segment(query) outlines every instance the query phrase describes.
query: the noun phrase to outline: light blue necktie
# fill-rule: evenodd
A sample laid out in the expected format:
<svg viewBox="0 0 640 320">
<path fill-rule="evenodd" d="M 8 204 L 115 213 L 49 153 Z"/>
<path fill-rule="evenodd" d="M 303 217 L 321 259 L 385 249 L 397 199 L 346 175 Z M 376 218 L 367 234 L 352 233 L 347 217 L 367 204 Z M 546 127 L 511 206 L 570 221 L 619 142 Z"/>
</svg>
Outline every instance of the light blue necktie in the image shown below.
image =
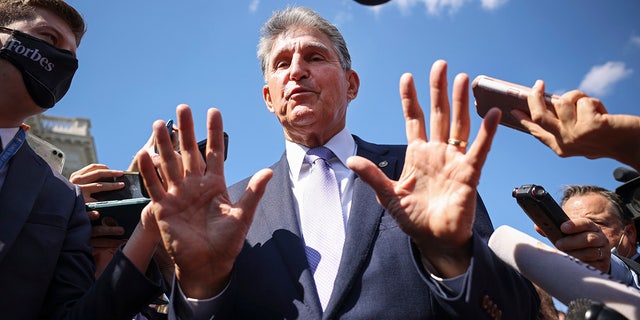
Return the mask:
<svg viewBox="0 0 640 320">
<path fill-rule="evenodd" d="M 325 147 L 318 147 L 309 150 L 304 161 L 312 165 L 306 180 L 301 213 L 302 231 L 306 247 L 307 258 L 312 271 L 323 310 L 327 305 L 332 292 L 339 266 L 345 239 L 345 229 L 338 183 L 334 171 L 327 162 L 334 156 L 332 151 Z"/>
</svg>

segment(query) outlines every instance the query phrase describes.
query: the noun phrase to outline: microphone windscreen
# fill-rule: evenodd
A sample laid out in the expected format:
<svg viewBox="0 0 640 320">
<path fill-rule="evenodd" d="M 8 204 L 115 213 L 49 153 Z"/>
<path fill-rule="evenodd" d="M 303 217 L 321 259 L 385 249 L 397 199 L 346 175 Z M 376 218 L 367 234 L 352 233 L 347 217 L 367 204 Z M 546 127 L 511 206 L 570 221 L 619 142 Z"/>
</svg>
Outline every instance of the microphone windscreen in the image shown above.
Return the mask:
<svg viewBox="0 0 640 320">
<path fill-rule="evenodd" d="M 566 315 L 566 320 L 630 320 L 616 311 L 603 305 L 602 303 L 592 301 L 588 299 L 576 299 L 569 303 Z"/>
<path fill-rule="evenodd" d="M 592 301 L 588 299 L 578 299 L 571 301 L 567 307 L 566 320 L 586 320 L 586 312 L 590 309 Z"/>
<path fill-rule="evenodd" d="M 640 173 L 632 169 L 631 169 L 624 167 L 619 167 L 614 170 L 613 175 L 615 180 L 621 182 L 626 182 L 631 180 L 640 176 Z"/>
<path fill-rule="evenodd" d="M 591 266 L 555 249 L 524 233 L 508 226 L 501 226 L 494 231 L 489 240 L 489 246 L 498 257 L 548 293 L 566 305 L 576 299 L 585 298 L 600 302 L 613 309 L 630 319 L 640 319 L 640 291 L 615 280 Z"/>
</svg>

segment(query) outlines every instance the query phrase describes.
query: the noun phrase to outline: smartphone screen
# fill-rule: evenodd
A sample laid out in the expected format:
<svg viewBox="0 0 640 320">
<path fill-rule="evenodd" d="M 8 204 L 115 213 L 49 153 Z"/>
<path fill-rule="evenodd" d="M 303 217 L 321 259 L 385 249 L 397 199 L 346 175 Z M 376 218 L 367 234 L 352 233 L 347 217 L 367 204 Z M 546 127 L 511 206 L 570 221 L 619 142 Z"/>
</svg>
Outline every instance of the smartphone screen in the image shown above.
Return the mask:
<svg viewBox="0 0 640 320">
<path fill-rule="evenodd" d="M 480 75 L 475 78 L 472 83 L 472 89 L 475 99 L 476 112 L 483 118 L 490 109 L 495 107 L 499 108 L 502 112 L 501 124 L 508 127 L 527 133 L 530 133 L 526 128 L 520 124 L 518 120 L 511 115 L 510 110 L 517 109 L 527 114 L 530 114 L 527 99 L 529 93 L 531 89 L 525 86 L 486 76 Z M 554 110 L 552 102 L 553 95 L 545 93 L 545 99 L 550 110 Z"/>
</svg>

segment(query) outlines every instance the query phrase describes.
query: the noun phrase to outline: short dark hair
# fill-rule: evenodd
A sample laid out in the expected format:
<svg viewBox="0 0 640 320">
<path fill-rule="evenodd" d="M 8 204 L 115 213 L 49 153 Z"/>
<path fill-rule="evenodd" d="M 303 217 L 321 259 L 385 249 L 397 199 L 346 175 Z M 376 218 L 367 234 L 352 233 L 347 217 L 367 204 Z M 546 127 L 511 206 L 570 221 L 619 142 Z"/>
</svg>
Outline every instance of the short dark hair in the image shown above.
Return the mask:
<svg viewBox="0 0 640 320">
<path fill-rule="evenodd" d="M 34 8 L 42 8 L 52 12 L 64 20 L 68 24 L 76 39 L 76 46 L 80 44 L 82 38 L 86 31 L 86 28 L 84 20 L 78 11 L 62 0 L 0 0 L 0 26 L 6 26 L 16 21 L 33 19 L 36 14 Z"/>
</svg>

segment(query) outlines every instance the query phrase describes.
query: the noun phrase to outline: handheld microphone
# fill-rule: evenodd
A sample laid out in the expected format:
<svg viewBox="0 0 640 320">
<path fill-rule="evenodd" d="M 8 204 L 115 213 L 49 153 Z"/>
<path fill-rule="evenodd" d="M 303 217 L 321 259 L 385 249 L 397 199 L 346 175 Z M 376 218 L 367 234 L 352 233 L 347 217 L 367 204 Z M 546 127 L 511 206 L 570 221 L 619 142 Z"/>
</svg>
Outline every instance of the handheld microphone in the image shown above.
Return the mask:
<svg viewBox="0 0 640 320">
<path fill-rule="evenodd" d="M 589 265 L 584 263 L 579 260 L 553 248 L 522 232 L 508 226 L 501 226 L 494 231 L 489 240 L 489 246 L 498 257 L 558 300 L 567 305 L 573 300 L 583 298 L 601 302 L 630 319 L 640 319 L 640 291 L 617 281 Z"/>
<path fill-rule="evenodd" d="M 598 302 L 594 302 L 588 299 L 577 299 L 569 303 L 566 318 L 568 320 L 630 320 L 613 309 L 607 307 L 603 304 Z"/>
<path fill-rule="evenodd" d="M 619 167 L 614 170 L 613 175 L 615 180 L 621 182 L 627 182 L 631 180 L 640 176 L 640 173 L 639 173 L 635 170 L 624 167 Z"/>
</svg>

